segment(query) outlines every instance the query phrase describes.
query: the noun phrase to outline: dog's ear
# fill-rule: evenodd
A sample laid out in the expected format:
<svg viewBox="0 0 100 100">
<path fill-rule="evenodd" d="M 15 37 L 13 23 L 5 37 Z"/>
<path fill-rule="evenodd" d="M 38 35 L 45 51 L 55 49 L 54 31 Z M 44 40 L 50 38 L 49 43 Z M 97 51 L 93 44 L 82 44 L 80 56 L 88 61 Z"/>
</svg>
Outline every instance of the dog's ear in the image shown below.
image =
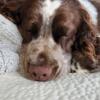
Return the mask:
<svg viewBox="0 0 100 100">
<path fill-rule="evenodd" d="M 19 24 L 21 20 L 20 19 L 20 10 L 23 4 L 26 0 L 0 0 L 0 13 L 4 15 L 5 17 L 6 15 L 6 18 L 10 19 L 12 21 L 17 24 Z"/>
<path fill-rule="evenodd" d="M 90 15 L 89 16 L 88 12 L 81 8 L 80 11 L 81 18 L 81 22 L 78 28 L 76 35 L 75 41 L 72 47 L 72 52 L 76 60 L 78 61 L 84 66 L 90 69 L 94 67 L 96 64 L 96 60 L 95 45 L 96 36 L 97 30 L 95 29 L 97 29 L 95 25 L 94 25 Z M 80 56 L 79 56 L 75 54 L 80 54 Z"/>
</svg>

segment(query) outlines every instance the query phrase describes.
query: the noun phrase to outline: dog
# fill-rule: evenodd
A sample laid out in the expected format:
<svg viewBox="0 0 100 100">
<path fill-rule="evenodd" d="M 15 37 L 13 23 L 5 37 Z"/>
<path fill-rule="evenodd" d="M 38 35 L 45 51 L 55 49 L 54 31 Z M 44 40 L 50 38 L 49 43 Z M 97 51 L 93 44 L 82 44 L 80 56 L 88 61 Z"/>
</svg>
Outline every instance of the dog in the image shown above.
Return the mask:
<svg viewBox="0 0 100 100">
<path fill-rule="evenodd" d="M 66 73 L 75 72 L 79 73 L 92 72 L 99 71 L 100 66 L 100 33 L 99 35 L 100 29 L 100 13 L 99 15 L 100 8 L 100 4 L 97 0 L 93 1 L 87 0 L 3 0 L 1 1 L 0 2 L 0 13 L 13 22 L 17 25 L 23 38 L 23 44 L 26 44 L 24 49 L 24 54 L 22 58 L 23 62 L 23 67 L 25 74 L 29 76 L 32 80 L 41 81 L 47 81 L 55 78 Z"/>
</svg>

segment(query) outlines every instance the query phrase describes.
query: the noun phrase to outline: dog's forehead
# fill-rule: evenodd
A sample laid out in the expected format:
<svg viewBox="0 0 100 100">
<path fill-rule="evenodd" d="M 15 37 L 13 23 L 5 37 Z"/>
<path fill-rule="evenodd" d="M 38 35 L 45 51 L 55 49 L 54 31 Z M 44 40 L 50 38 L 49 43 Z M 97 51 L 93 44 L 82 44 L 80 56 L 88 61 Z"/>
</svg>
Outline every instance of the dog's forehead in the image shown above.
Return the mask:
<svg viewBox="0 0 100 100">
<path fill-rule="evenodd" d="M 52 19 L 51 18 L 55 13 L 55 12 L 61 5 L 61 0 L 44 0 L 43 5 L 41 11 L 43 12 L 41 12 L 43 16 L 43 20 L 45 24 L 49 24 L 49 23 Z"/>
</svg>

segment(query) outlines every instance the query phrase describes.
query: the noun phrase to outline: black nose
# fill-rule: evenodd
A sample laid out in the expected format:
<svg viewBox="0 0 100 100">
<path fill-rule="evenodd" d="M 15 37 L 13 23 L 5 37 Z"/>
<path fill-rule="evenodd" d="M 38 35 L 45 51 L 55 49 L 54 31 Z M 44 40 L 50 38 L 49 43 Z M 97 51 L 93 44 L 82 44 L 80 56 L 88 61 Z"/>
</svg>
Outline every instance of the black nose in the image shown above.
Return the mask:
<svg viewBox="0 0 100 100">
<path fill-rule="evenodd" d="M 38 57 L 38 61 L 37 59 L 39 65 L 45 65 L 47 61 L 47 57 L 45 53 L 40 53 Z"/>
</svg>

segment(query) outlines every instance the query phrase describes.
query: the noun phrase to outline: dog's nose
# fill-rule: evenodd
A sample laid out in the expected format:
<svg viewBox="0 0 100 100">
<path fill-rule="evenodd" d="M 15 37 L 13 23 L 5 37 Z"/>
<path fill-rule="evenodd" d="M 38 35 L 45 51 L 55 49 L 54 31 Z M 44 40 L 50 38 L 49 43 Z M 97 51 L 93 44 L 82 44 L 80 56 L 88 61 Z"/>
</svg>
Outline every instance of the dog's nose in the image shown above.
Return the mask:
<svg viewBox="0 0 100 100">
<path fill-rule="evenodd" d="M 45 66 L 39 66 L 41 67 L 37 66 L 36 67 L 30 66 L 29 68 L 29 72 L 31 75 L 33 80 L 40 81 L 46 81 L 51 79 L 52 77 L 52 68 L 51 68 L 47 66 L 43 67 Z"/>
</svg>

